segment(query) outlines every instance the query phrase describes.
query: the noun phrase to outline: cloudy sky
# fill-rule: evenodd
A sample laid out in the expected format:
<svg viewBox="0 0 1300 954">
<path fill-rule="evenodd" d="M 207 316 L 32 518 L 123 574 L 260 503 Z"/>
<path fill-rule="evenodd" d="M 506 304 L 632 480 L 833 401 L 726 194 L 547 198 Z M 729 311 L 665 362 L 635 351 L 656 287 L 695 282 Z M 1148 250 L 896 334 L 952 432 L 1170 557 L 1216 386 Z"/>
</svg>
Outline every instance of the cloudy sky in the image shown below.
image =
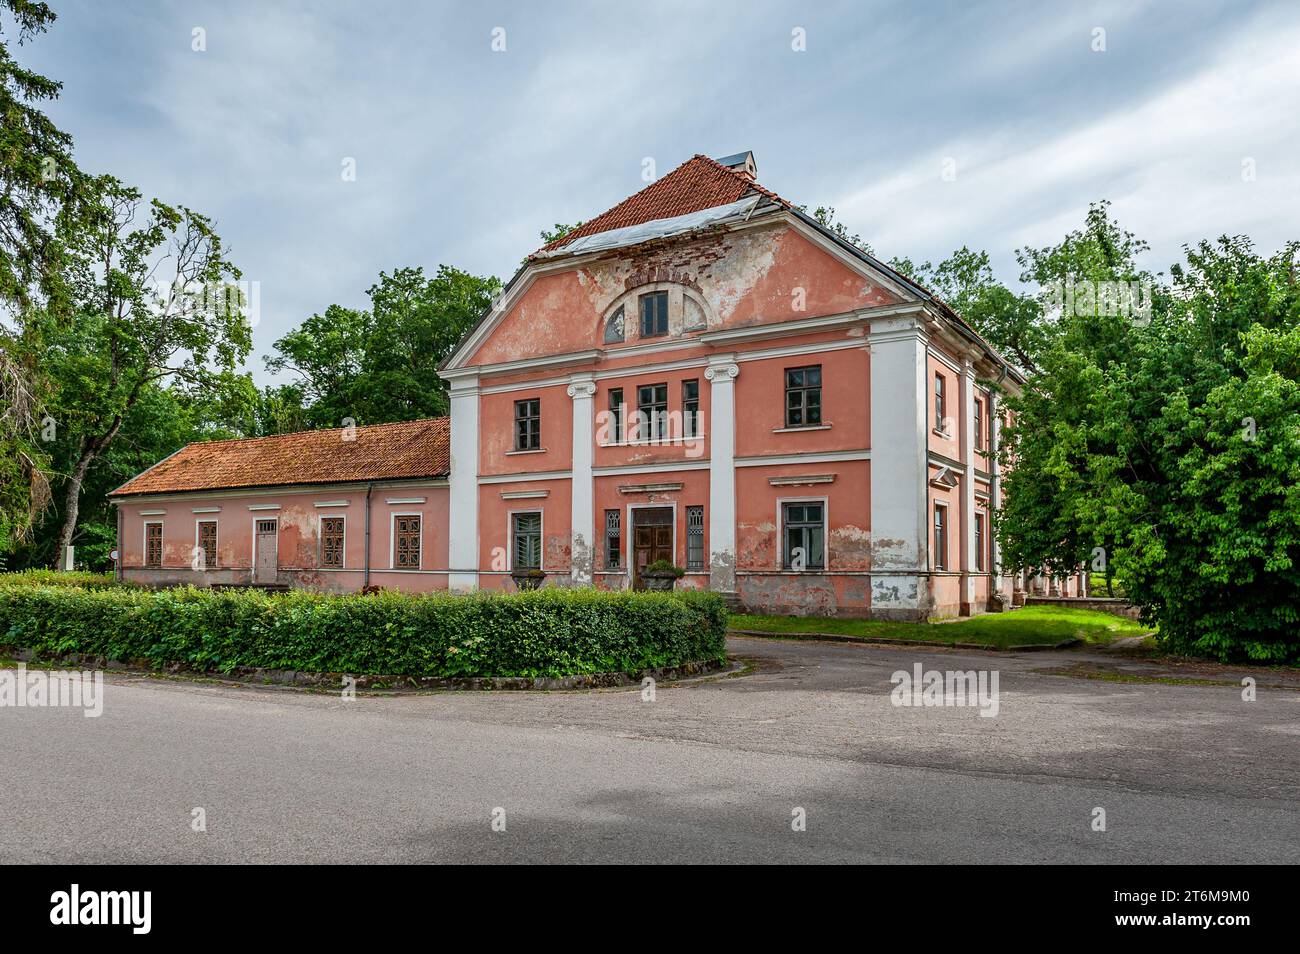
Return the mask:
<svg viewBox="0 0 1300 954">
<path fill-rule="evenodd" d="M 1089 201 L 1110 198 L 1122 223 L 1152 243 L 1148 267 L 1165 271 L 1185 243 L 1227 232 L 1248 234 L 1269 252 L 1300 233 L 1300 3 L 865 3 L 485 2 L 183 2 L 50 0 L 60 17 L 49 33 L 17 51 L 20 61 L 64 82 L 63 98 L 49 111 L 75 137 L 77 161 L 88 171 L 112 173 L 156 196 L 212 215 L 246 278 L 260 282 L 262 313 L 249 366 L 264 381 L 260 357 L 282 333 L 332 302 L 359 306 L 380 269 L 443 263 L 507 278 L 547 225 L 590 217 L 639 189 L 646 157 L 662 175 L 692 155 L 755 151 L 761 182 L 795 202 L 830 205 L 884 257 L 940 258 L 963 244 L 990 250 L 1003 280 L 1015 280 L 1014 248 L 1050 244 L 1081 223 Z M 343 178 L 348 159 L 355 161 L 355 181 Z"/>
</svg>

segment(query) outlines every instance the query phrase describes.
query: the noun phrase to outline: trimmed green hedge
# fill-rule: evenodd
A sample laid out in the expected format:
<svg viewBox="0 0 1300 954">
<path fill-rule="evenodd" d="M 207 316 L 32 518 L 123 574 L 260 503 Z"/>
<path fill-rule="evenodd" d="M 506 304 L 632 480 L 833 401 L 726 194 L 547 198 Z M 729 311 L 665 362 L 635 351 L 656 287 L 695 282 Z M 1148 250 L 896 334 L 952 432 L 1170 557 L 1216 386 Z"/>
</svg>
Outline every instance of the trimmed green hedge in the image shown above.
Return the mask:
<svg viewBox="0 0 1300 954">
<path fill-rule="evenodd" d="M 322 672 L 437 677 L 502 676 L 558 676 L 633 671 L 723 658 L 727 615 L 722 598 L 710 593 L 607 592 L 553 588 L 511 594 L 421 595 L 387 592 L 364 596 L 181 588 L 155 591 L 130 588 L 100 590 L 6 585 L 0 580 L 0 643 L 25 648 L 44 656 L 81 653 L 121 660 L 144 660 L 157 667 L 173 662 L 224 673 L 243 667 Z"/>
<path fill-rule="evenodd" d="M 47 569 L 31 569 L 0 574 L 0 586 L 34 586 L 81 587 L 95 589 L 100 589 L 131 584 L 119 584 L 112 573 L 97 573 L 85 571 L 76 571 L 66 572 Z"/>
</svg>

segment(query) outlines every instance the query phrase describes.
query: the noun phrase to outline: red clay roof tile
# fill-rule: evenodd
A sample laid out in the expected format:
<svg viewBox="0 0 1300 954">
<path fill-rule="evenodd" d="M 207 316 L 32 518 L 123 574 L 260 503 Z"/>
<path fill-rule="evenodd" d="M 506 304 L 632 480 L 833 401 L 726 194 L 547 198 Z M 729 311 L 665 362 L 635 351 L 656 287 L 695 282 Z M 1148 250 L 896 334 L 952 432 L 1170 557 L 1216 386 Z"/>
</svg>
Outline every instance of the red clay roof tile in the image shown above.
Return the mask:
<svg viewBox="0 0 1300 954">
<path fill-rule="evenodd" d="M 549 243 L 538 251 L 549 251 L 563 247 L 578 238 L 626 227 L 687 214 L 738 201 L 748 194 L 755 192 L 784 205 L 789 205 L 774 193 L 759 185 L 742 172 L 723 166 L 709 157 L 697 154 L 679 167 L 567 235 Z"/>
<path fill-rule="evenodd" d="M 355 428 L 355 440 L 344 440 L 344 429 L 309 431 L 252 439 L 197 442 L 188 445 L 113 491 L 113 496 L 240 488 L 421 478 L 444 479 L 449 473 L 449 418 L 436 418 Z"/>
</svg>

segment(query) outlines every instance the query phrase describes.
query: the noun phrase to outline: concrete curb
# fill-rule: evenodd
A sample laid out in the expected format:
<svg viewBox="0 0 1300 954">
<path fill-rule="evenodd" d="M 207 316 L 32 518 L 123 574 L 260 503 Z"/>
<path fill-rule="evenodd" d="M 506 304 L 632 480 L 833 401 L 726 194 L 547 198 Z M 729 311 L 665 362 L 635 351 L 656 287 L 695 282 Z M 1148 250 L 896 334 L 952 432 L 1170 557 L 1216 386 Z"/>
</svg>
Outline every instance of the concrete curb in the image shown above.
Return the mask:
<svg viewBox="0 0 1300 954">
<path fill-rule="evenodd" d="M 729 661 L 706 660 L 690 662 L 674 667 L 647 669 L 637 673 L 603 673 L 556 677 L 417 677 L 397 675 L 363 674 L 354 677 L 357 690 L 418 691 L 438 689 L 457 690 L 554 691 L 639 686 L 646 676 L 658 681 L 680 680 L 721 671 L 732 665 Z M 60 662 L 113 672 L 198 676 L 225 682 L 329 689 L 334 692 L 342 687 L 346 673 L 324 673 L 241 667 L 228 673 L 198 669 L 177 663 L 154 668 L 147 660 L 109 660 L 104 657 L 81 654 L 69 654 L 58 658 Z M 12 658 L 26 663 L 34 656 L 29 650 L 13 647 L 1 647 Z"/>
<path fill-rule="evenodd" d="M 922 646 L 941 649 L 973 650 L 1008 654 L 1066 649 L 1083 644 L 1083 640 L 1074 638 L 1053 644 L 1029 644 L 1005 648 L 984 644 L 957 642 L 945 642 L 879 637 L 863 637 L 841 634 L 800 632 L 784 633 L 768 631 L 729 629 L 728 635 L 766 638 L 822 641 L 846 643 L 912 646 Z"/>
</svg>

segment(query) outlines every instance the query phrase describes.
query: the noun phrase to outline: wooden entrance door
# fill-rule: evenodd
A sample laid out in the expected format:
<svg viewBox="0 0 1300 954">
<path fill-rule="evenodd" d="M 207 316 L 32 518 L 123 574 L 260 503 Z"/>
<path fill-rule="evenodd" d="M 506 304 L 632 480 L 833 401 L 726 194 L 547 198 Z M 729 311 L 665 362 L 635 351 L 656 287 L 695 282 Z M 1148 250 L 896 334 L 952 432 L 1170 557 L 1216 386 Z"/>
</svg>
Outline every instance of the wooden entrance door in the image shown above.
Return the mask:
<svg viewBox="0 0 1300 954">
<path fill-rule="evenodd" d="M 644 588 L 639 574 L 645 567 L 659 559 L 673 561 L 673 508 L 633 509 L 633 587 L 637 589 Z"/>
<path fill-rule="evenodd" d="M 272 584 L 277 582 L 277 570 L 278 558 L 277 523 L 276 519 L 256 520 L 254 582 Z"/>
</svg>

